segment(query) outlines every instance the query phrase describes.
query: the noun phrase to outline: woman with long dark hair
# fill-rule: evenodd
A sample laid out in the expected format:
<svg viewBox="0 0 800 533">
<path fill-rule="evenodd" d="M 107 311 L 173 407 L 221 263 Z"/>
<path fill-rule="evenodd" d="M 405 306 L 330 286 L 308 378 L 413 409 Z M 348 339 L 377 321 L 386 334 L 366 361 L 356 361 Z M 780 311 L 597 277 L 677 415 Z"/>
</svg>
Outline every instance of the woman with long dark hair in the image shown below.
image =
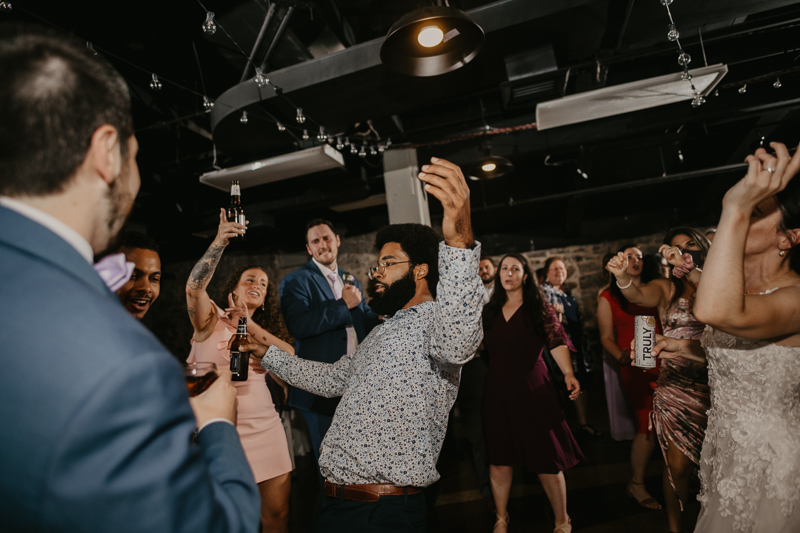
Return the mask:
<svg viewBox="0 0 800 533">
<path fill-rule="evenodd" d="M 711 406 L 706 362 L 683 357 L 674 357 L 661 362 L 651 417 L 665 460 L 663 485 L 670 532 L 681 532 L 683 506 L 688 500 L 689 478 L 694 466 L 698 464 L 707 423 L 707 410 Z M 630 303 L 659 309 L 664 337 L 699 340 L 705 327 L 693 314 L 693 303 L 699 280 L 699 269 L 708 254 L 710 243 L 700 230 L 689 227 L 675 227 L 668 232 L 659 251 L 674 267 L 672 279 L 657 278 L 643 285 L 633 284 L 626 271 L 627 259 L 622 253 L 608 261 L 607 269 L 616 277 L 616 284 Z"/>
<path fill-rule="evenodd" d="M 496 532 L 507 532 L 508 520 L 507 507 L 514 466 L 523 466 L 538 475 L 555 514 L 556 533 L 568 533 L 572 530 L 566 504 L 566 487 L 563 471 L 576 465 L 584 457 L 568 427 L 542 354 L 543 348 L 547 346 L 564 375 L 571 399 L 575 400 L 580 393 L 580 385 L 574 375 L 569 352 L 572 346 L 552 307 L 546 302 L 524 257 L 513 252 L 503 257 L 497 272 L 494 293 L 484 309 L 484 344 L 490 356 L 483 399 L 483 417 L 491 484 L 497 510 Z"/>
<path fill-rule="evenodd" d="M 186 285 L 187 309 L 194 331 L 188 362 L 212 362 L 220 366 L 230 366 L 228 343 L 235 331 L 239 315 L 248 317 L 248 333 L 264 344 L 275 345 L 290 353 L 294 353 L 287 334 L 277 307 L 277 299 L 270 289 L 269 278 L 264 270 L 259 266 L 245 267 L 233 274 L 227 282 L 223 296 L 229 300 L 229 308 L 221 309 L 210 298 L 206 290 L 230 238 L 243 233 L 244 225 L 226 221 L 225 211 L 221 210 L 218 234 L 206 253 L 195 266 Z M 265 382 L 265 370 L 255 361 L 251 361 L 247 381 L 233 382 L 238 389 L 237 430 L 246 456 L 251 467 L 261 495 L 261 518 L 263 531 L 285 533 L 288 529 L 288 512 L 292 465 L 284 429 Z"/>
<path fill-rule="evenodd" d="M 800 169 L 800 149 L 792 158 L 783 143 L 770 143 L 775 156 L 760 148 L 746 159 L 749 166 L 746 176 L 726 193 L 714 243 L 705 262 L 702 281 L 699 285 L 694 308 L 695 316 L 707 325 L 701 341 L 706 350 L 712 399 L 700 463 L 702 491 L 699 497 L 702 507 L 696 528 L 697 533 L 717 533 L 735 531 L 785 533 L 800 531 L 800 249 L 800 179 L 791 180 Z"/>
<path fill-rule="evenodd" d="M 630 303 L 623 295 L 618 284 L 613 280 L 608 289 L 601 293 L 598 301 L 597 316 L 602 345 L 609 354 L 617 360 L 623 387 L 632 409 L 637 426 L 637 432 L 631 445 L 631 465 L 632 475 L 626 488 L 627 494 L 643 507 L 653 510 L 661 509 L 661 505 L 648 493 L 644 484 L 645 470 L 656 444 L 655 432 L 649 428 L 649 419 L 653 404 L 653 395 L 658 374 L 658 369 L 643 370 L 631 368 L 630 344 L 634 336 L 634 319 L 635 315 L 658 316 L 657 310 L 653 308 L 646 308 Z M 621 247 L 619 251 L 628 260 L 626 272 L 632 284 L 640 285 L 650 280 L 643 279 L 642 251 L 635 244 L 629 244 Z M 660 324 L 657 320 L 657 328 L 660 334 Z"/>
</svg>

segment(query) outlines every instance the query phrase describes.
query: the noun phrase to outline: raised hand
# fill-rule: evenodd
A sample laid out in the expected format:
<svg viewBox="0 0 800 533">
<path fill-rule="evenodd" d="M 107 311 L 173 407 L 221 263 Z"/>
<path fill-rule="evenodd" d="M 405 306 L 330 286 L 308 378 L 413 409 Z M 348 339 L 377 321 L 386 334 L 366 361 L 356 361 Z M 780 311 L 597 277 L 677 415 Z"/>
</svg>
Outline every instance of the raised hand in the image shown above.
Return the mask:
<svg viewBox="0 0 800 533">
<path fill-rule="evenodd" d="M 474 237 L 471 225 L 470 204 L 470 192 L 461 169 L 456 165 L 446 160 L 433 157 L 430 164 L 422 166 L 422 171 L 419 175 L 419 179 L 425 183 L 424 189 L 442 203 L 444 210 L 444 215 L 442 226 L 445 241 L 448 246 L 460 248 L 470 248 L 474 243 Z"/>
<path fill-rule="evenodd" d="M 236 322 L 238 326 L 238 318 L 244 317 L 249 318 L 249 310 L 243 299 L 240 304 L 237 304 L 233 293 L 228 294 L 229 307 L 224 310 L 228 319 Z"/>
<path fill-rule="evenodd" d="M 245 233 L 246 229 L 246 226 L 235 222 L 228 222 L 225 209 L 221 208 L 220 211 L 220 223 L 218 228 L 218 232 L 214 240 L 214 245 L 221 246 L 226 246 L 230 243 L 230 239 Z"/>
<path fill-rule="evenodd" d="M 759 203 L 773 196 L 785 188 L 788 183 L 800 169 L 800 149 L 796 151 L 794 157 L 790 157 L 789 152 L 783 143 L 769 143 L 775 151 L 775 156 L 768 154 L 766 150 L 762 148 L 757 149 L 753 155 L 749 155 L 745 160 L 748 164 L 748 171 L 744 178 L 728 191 L 723 199 L 723 208 L 731 208 L 738 209 L 746 213 L 751 213 Z"/>
<path fill-rule="evenodd" d="M 198 428 L 203 426 L 206 422 L 216 418 L 224 418 L 236 424 L 237 402 L 237 389 L 231 382 L 232 375 L 229 369 L 222 368 L 219 372 L 219 376 L 206 391 L 195 397 L 190 398 L 190 404 L 195 415 Z"/>
<path fill-rule="evenodd" d="M 618 278 L 622 276 L 626 275 L 628 266 L 628 260 L 626 256 L 620 251 L 618 254 L 610 259 L 605 268 L 613 275 Z"/>
<path fill-rule="evenodd" d="M 684 259 L 682 251 L 677 247 L 664 244 L 659 248 L 658 253 L 664 257 L 670 265 L 675 266 L 681 266 L 685 264 L 685 259 Z"/>
<path fill-rule="evenodd" d="M 358 305 L 362 300 L 362 293 L 355 285 L 345 284 L 342 291 L 342 298 L 347 305 L 348 309 L 352 309 Z"/>
</svg>

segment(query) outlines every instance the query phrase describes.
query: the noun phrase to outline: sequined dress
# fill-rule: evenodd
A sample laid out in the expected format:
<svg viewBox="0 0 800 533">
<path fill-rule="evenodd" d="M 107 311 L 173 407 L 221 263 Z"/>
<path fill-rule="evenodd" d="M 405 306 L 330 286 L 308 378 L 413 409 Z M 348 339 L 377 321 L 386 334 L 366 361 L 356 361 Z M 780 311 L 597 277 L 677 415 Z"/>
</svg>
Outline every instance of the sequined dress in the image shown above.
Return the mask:
<svg viewBox="0 0 800 533">
<path fill-rule="evenodd" d="M 696 533 L 717 533 L 737 531 L 748 533 L 787 533 L 800 531 L 800 347 L 779 346 L 762 340 L 742 339 L 708 327 L 701 338 L 707 353 L 711 399 L 707 431 L 701 454 L 700 471 L 702 490 L 698 498 L 703 505 L 695 530 Z"/>
</svg>

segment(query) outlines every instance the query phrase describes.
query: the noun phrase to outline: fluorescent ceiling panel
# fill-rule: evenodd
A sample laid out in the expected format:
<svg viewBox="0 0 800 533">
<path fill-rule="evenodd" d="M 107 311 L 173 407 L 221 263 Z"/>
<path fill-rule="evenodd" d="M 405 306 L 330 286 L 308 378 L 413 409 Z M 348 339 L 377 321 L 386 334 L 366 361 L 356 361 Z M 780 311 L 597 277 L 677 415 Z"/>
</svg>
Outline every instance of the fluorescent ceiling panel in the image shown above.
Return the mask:
<svg viewBox="0 0 800 533">
<path fill-rule="evenodd" d="M 681 78 L 682 72 L 676 73 L 586 92 L 538 104 L 536 110 L 536 122 L 538 131 L 631 112 L 693 99 L 691 84 Z M 700 94 L 707 96 L 727 73 L 728 69 L 726 65 L 719 64 L 690 70 L 692 81 Z"/>
<path fill-rule="evenodd" d="M 322 145 L 299 151 L 203 174 L 199 177 L 199 182 L 229 192 L 232 180 L 239 180 L 242 189 L 327 170 L 344 167 L 344 160 L 341 154 L 327 143 Z"/>
</svg>

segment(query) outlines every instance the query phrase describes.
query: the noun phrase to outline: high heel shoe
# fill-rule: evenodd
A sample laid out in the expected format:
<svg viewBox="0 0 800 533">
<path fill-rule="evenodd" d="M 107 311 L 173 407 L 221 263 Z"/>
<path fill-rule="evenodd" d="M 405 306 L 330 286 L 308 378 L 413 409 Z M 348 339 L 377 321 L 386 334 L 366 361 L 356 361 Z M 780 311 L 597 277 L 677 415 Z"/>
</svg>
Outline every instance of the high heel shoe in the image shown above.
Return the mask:
<svg viewBox="0 0 800 533">
<path fill-rule="evenodd" d="M 499 514 L 495 515 L 497 516 L 496 522 L 493 529 L 493 532 L 497 530 L 498 526 L 503 525 L 507 528 L 509 523 L 509 515 L 507 511 L 504 517 L 503 515 L 502 518 Z"/>
<path fill-rule="evenodd" d="M 563 524 L 560 525 L 556 524 L 556 526 L 554 530 L 554 533 L 572 533 L 571 518 L 568 518 L 567 522 Z"/>
</svg>

